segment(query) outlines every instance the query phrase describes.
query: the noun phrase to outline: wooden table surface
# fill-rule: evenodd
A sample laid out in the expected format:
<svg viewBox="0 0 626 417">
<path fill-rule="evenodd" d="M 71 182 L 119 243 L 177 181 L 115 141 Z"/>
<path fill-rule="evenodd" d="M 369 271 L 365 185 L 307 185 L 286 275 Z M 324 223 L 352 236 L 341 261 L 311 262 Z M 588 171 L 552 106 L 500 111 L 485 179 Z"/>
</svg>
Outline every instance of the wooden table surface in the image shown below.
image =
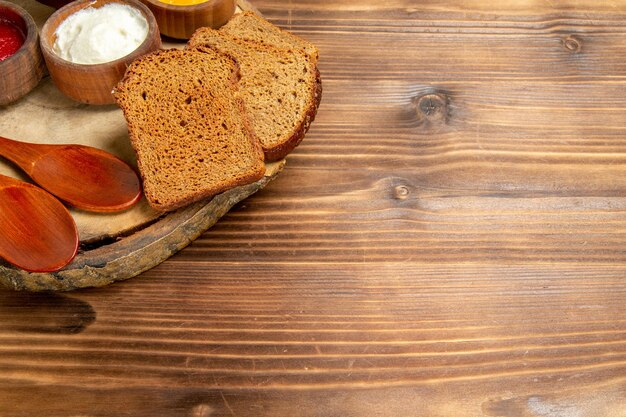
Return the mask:
<svg viewBox="0 0 626 417">
<path fill-rule="evenodd" d="M 258 0 L 253 3 L 270 20 L 316 43 L 320 49 L 324 94 L 316 122 L 277 180 L 236 208 L 182 252 L 141 276 L 105 288 L 58 294 L 29 294 L 0 291 L 0 415 L 10 417 L 208 416 L 345 417 L 362 416 L 439 417 L 626 417 L 626 0 L 584 0 L 413 0 Z"/>
</svg>

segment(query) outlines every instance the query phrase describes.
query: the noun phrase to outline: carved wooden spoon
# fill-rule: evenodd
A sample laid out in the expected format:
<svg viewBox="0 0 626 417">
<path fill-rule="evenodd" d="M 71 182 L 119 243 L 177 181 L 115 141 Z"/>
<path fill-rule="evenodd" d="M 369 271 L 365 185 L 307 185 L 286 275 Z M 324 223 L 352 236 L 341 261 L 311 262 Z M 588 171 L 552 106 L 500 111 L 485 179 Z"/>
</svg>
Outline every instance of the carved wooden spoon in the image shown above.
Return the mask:
<svg viewBox="0 0 626 417">
<path fill-rule="evenodd" d="M 121 211 L 130 207 L 141 199 L 141 183 L 135 171 L 123 161 L 108 152 L 92 147 L 69 144 L 58 145 L 21 142 L 5 138 L 0 135 L 0 154 L 13 162 L 23 170 L 37 183 L 48 191 L 67 203 L 80 209 L 99 212 Z"/>
<path fill-rule="evenodd" d="M 58 200 L 42 189 L 35 186 L 0 174 L 0 257 L 20 268 L 32 272 L 51 272 L 60 269 L 73 259 L 77 251 L 79 238 L 75 222 L 65 206 Z"/>
</svg>

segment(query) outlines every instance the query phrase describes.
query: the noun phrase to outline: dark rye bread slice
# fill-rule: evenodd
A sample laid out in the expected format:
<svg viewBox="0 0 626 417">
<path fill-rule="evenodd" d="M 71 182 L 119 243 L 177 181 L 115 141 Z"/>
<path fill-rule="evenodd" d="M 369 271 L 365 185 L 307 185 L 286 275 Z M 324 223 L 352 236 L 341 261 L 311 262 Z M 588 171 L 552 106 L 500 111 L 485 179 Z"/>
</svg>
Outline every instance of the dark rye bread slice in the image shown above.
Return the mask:
<svg viewBox="0 0 626 417">
<path fill-rule="evenodd" d="M 238 66 L 232 57 L 207 47 L 184 50 L 164 50 L 149 54 L 133 62 L 114 91 L 114 96 L 127 121 L 130 139 L 137 156 L 138 166 L 143 180 L 144 192 L 150 205 L 158 211 L 169 211 L 222 192 L 233 187 L 254 182 L 263 176 L 265 169 L 262 150 L 249 126 L 244 106 L 237 93 Z"/>
<path fill-rule="evenodd" d="M 235 14 L 228 23 L 220 28 L 220 32 L 245 40 L 257 42 L 274 46 L 281 49 L 302 49 L 310 56 L 316 64 L 320 53 L 316 46 L 302 38 L 275 25 L 256 14 L 250 11 L 246 12 Z"/>
<path fill-rule="evenodd" d="M 236 59 L 240 67 L 239 89 L 249 116 L 252 128 L 264 150 L 266 161 L 275 161 L 283 158 L 300 143 L 315 117 L 321 98 L 321 80 L 315 64 L 309 55 L 301 50 L 285 50 L 251 41 L 246 41 L 206 27 L 197 30 L 189 41 L 189 47 L 204 45 L 212 47 L 231 55 Z"/>
</svg>

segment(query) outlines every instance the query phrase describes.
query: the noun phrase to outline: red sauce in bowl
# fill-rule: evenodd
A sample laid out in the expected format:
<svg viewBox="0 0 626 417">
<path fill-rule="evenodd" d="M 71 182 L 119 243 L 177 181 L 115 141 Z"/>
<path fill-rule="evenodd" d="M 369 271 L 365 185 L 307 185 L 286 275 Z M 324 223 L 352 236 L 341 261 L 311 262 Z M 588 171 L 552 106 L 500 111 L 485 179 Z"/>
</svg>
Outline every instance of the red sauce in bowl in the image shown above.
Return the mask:
<svg viewBox="0 0 626 417">
<path fill-rule="evenodd" d="M 23 44 L 25 40 L 24 34 L 20 29 L 20 28 L 8 20 L 2 19 L 0 16 L 0 62 L 17 52 Z"/>
</svg>

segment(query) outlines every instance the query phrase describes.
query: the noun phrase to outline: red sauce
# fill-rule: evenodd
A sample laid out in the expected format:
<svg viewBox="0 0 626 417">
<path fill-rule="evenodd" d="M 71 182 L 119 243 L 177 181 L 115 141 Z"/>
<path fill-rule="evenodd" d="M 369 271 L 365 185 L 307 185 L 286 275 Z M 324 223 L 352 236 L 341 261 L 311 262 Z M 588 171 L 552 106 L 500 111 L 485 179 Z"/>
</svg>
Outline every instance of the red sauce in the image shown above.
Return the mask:
<svg viewBox="0 0 626 417">
<path fill-rule="evenodd" d="M 0 17 L 0 62 L 17 52 L 24 43 L 25 37 L 20 28 L 11 22 Z"/>
</svg>

